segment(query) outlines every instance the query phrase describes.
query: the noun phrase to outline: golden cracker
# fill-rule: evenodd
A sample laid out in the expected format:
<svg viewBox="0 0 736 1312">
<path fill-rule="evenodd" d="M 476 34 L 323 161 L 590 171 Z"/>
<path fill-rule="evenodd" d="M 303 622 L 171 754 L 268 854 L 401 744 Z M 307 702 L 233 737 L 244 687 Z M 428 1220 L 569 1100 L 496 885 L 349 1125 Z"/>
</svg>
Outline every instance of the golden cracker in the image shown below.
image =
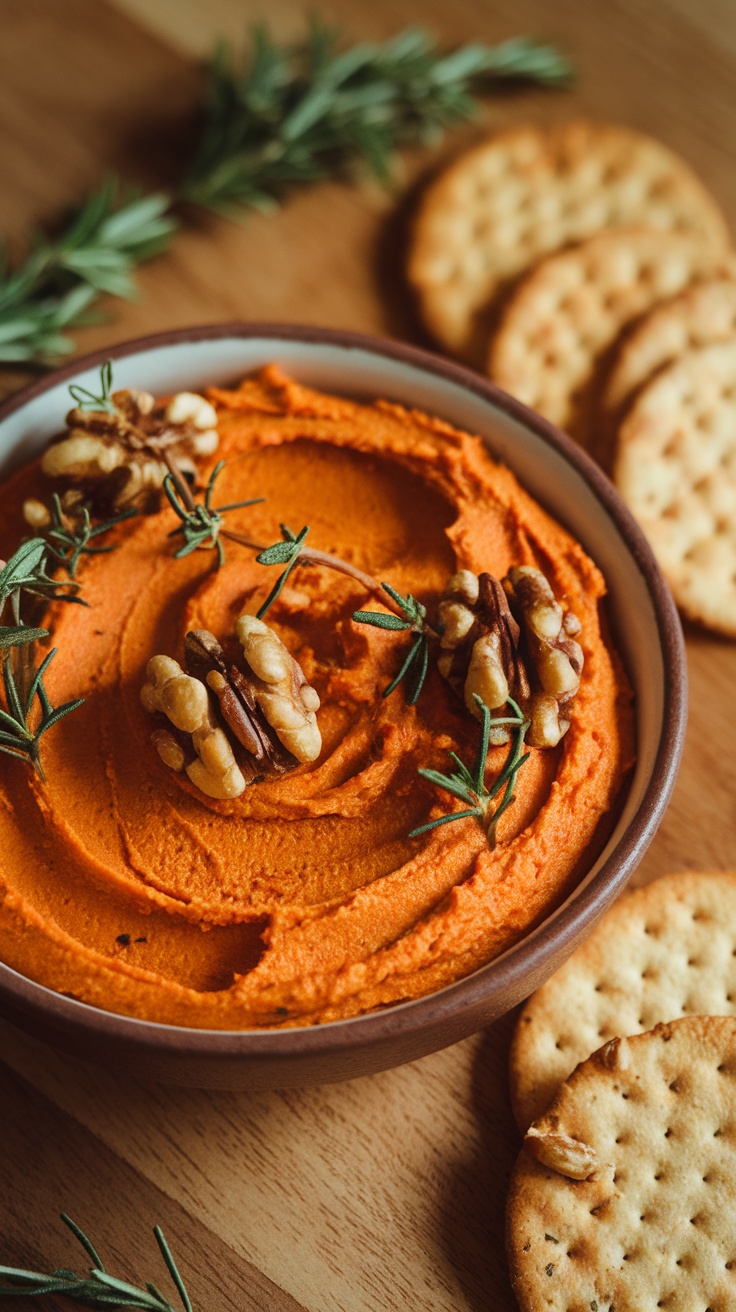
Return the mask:
<svg viewBox="0 0 736 1312">
<path fill-rule="evenodd" d="M 715 251 L 726 252 L 729 243 L 727 227 L 717 204 L 686 163 L 658 141 L 620 126 L 574 121 L 555 126 L 522 125 L 503 132 L 464 153 L 427 188 L 414 223 L 407 275 L 418 296 L 425 325 L 445 348 L 481 365 L 487 341 L 488 308 L 503 288 L 547 253 L 586 238 L 604 228 L 638 226 L 693 235 Z"/>
<path fill-rule="evenodd" d="M 635 1312 L 664 1308 L 672 1312 L 714 1312 L 736 1307 L 736 1221 L 732 1204 L 736 1186 L 736 1018 L 698 1016 L 681 1019 L 638 1036 L 611 1041 L 579 1067 L 566 1083 L 515 1163 L 507 1205 L 507 1247 L 513 1288 L 522 1312 Z M 587 1179 L 570 1178 L 544 1161 L 573 1172 L 586 1159 L 596 1173 Z"/>
<path fill-rule="evenodd" d="M 614 466 L 614 481 L 647 536 L 679 607 L 691 618 L 712 628 L 736 637 L 736 337 L 724 343 L 693 349 L 662 371 L 638 395 L 619 429 Z"/>
<path fill-rule="evenodd" d="M 661 877 L 645 887 L 624 894 L 567 962 L 528 1000 L 520 1014 L 510 1053 L 510 1088 L 515 1117 L 521 1131 L 544 1112 L 563 1083 L 579 1063 L 613 1036 L 634 1035 L 686 1014 L 736 1015 L 736 873 L 689 872 Z"/>
<path fill-rule="evenodd" d="M 624 327 L 657 304 L 698 279 L 715 274 L 718 263 L 707 246 L 691 237 L 639 229 L 619 230 L 593 237 L 575 247 L 546 258 L 520 284 L 507 304 L 498 330 L 491 342 L 487 372 L 496 383 L 587 445 L 593 446 L 599 381 L 609 353 Z"/>
<path fill-rule="evenodd" d="M 692 348 L 722 341 L 736 335 L 736 277 L 718 277 L 690 287 L 678 296 L 656 307 L 640 321 L 622 341 L 608 377 L 602 403 L 603 410 L 611 415 L 620 414 L 643 384 L 649 381 L 659 369 Z"/>
</svg>

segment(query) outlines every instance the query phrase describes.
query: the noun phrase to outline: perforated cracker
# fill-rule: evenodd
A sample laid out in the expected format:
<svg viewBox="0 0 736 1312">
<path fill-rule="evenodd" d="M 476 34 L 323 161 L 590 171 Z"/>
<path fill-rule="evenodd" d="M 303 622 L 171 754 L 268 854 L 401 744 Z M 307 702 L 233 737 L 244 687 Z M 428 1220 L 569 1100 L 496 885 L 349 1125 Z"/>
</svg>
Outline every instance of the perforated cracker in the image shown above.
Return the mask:
<svg viewBox="0 0 736 1312">
<path fill-rule="evenodd" d="M 629 1039 L 616 1040 L 587 1060 L 564 1084 L 550 1110 L 535 1126 L 534 1152 L 565 1165 L 556 1144 L 572 1141 L 581 1159 L 583 1145 L 598 1167 L 595 1178 L 571 1179 L 522 1150 L 513 1173 L 507 1205 L 507 1246 L 513 1288 L 522 1312 L 656 1312 L 730 1312 L 736 1305 L 736 1026 L 733 1018 L 689 1017 Z"/>
<path fill-rule="evenodd" d="M 675 294 L 694 281 L 717 272 L 710 249 L 694 239 L 672 233 L 655 233 L 644 230 L 620 230 L 593 237 L 572 249 L 547 257 L 522 281 L 508 303 L 490 347 L 488 370 L 492 380 L 587 445 L 594 445 L 596 400 L 608 355 L 623 328 L 660 301 Z"/>
<path fill-rule="evenodd" d="M 689 872 L 661 877 L 647 886 L 628 893 L 616 903 L 577 951 L 527 1002 L 520 1015 L 510 1053 L 510 1088 L 515 1117 L 522 1131 L 543 1113 L 574 1068 L 605 1042 L 618 1035 L 634 1035 L 687 1014 L 736 1015 L 736 873 Z"/>
<path fill-rule="evenodd" d="M 614 481 L 647 535 L 680 609 L 692 619 L 730 635 L 736 635 L 736 338 L 725 343 L 692 350 L 657 375 L 639 394 L 620 427 L 614 465 Z"/>
<path fill-rule="evenodd" d="M 732 276 L 707 280 L 654 308 L 626 335 L 618 349 L 607 380 L 603 401 L 603 410 L 612 415 L 620 413 L 642 385 L 650 380 L 659 369 L 692 348 L 717 343 L 736 335 L 736 278 Z"/>
<path fill-rule="evenodd" d="M 449 350 L 482 365 L 488 338 L 487 312 L 501 289 L 543 256 L 608 227 L 637 226 L 694 234 L 718 252 L 728 248 L 726 223 L 715 202 L 684 161 L 653 139 L 619 126 L 575 121 L 556 126 L 523 125 L 502 133 L 461 155 L 426 191 L 415 224 L 408 269 L 427 328 Z"/>
</svg>

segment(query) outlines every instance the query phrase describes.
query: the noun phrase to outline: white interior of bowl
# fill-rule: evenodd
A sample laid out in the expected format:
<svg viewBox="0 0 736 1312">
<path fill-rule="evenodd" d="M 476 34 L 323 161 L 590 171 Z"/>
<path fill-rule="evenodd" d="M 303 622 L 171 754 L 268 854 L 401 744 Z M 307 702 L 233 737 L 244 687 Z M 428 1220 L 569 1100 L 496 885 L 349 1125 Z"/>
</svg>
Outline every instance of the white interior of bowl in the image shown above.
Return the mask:
<svg viewBox="0 0 736 1312">
<path fill-rule="evenodd" d="M 339 393 L 386 398 L 423 409 L 484 438 L 495 455 L 512 469 L 526 489 L 580 541 L 606 577 L 609 596 L 609 611 L 617 643 L 636 693 L 637 760 L 626 803 L 607 845 L 572 897 L 592 878 L 610 854 L 638 809 L 651 775 L 662 732 L 664 681 L 663 657 L 655 613 L 643 575 L 615 523 L 584 478 L 554 447 L 525 425 L 497 408 L 491 401 L 427 369 L 353 345 L 289 340 L 277 336 L 188 341 L 144 349 L 115 360 L 114 386 L 141 387 L 160 393 L 231 382 L 264 364 L 274 362 L 303 383 Z M 0 479 L 34 456 L 61 427 L 70 403 L 67 380 L 30 401 L 0 424 Z M 95 391 L 100 374 L 96 368 L 79 373 L 72 381 Z"/>
</svg>

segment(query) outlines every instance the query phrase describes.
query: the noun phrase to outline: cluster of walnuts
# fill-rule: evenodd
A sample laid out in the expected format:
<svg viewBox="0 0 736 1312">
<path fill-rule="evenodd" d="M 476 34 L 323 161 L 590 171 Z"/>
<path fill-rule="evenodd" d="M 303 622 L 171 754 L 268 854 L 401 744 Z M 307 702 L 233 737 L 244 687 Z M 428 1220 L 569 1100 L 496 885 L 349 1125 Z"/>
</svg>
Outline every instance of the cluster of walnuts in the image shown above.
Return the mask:
<svg viewBox="0 0 736 1312">
<path fill-rule="evenodd" d="M 238 659 L 230 659 L 216 637 L 207 630 L 191 630 L 184 643 L 186 671 L 171 657 L 158 654 L 149 660 L 140 699 L 146 711 L 168 720 L 153 732 L 152 741 L 165 765 L 178 772 L 185 771 L 191 782 L 203 793 L 218 800 L 239 797 L 249 783 L 267 773 L 279 773 L 317 758 L 321 750 L 321 736 L 315 716 L 320 703 L 316 690 L 309 685 L 302 670 L 272 629 L 254 616 L 242 614 L 236 623 L 235 634 L 243 652 Z"/>
<path fill-rule="evenodd" d="M 572 702 L 579 687 L 584 652 L 576 640 L 581 626 L 576 616 L 558 603 L 545 576 L 533 566 L 516 566 L 500 581 L 487 573 L 476 575 L 468 570 L 459 571 L 449 580 L 438 607 L 442 631 L 438 668 L 463 699 L 468 710 L 479 719 L 476 694 L 495 715 L 500 717 L 511 695 L 531 721 L 526 737 L 528 745 L 542 749 L 556 746 L 569 728 Z M 491 730 L 491 742 L 498 744 L 509 740 L 508 728 L 498 725 Z"/>
<path fill-rule="evenodd" d="M 235 635 L 243 652 L 238 660 L 231 659 L 213 634 L 203 629 L 187 632 L 184 645 L 186 671 L 171 656 L 157 655 L 149 660 L 141 698 L 144 709 L 169 721 L 154 731 L 152 741 L 164 763 L 177 772 L 185 771 L 193 784 L 208 796 L 219 799 L 238 797 L 252 780 L 318 759 L 322 740 L 315 716 L 321 701 L 299 665 L 272 629 L 259 618 L 243 613 L 236 622 Z M 584 654 L 575 637 L 581 630 L 577 617 L 558 603 L 544 574 L 532 567 L 513 567 L 502 583 L 489 574 L 461 570 L 450 579 L 439 604 L 441 634 L 438 667 L 476 718 L 480 718 L 476 695 L 498 719 L 512 697 L 531 721 L 525 741 L 537 749 L 557 746 L 569 727 L 571 706 L 580 682 Z M 507 726 L 492 726 L 491 742 L 498 745 L 510 740 Z"/>
<path fill-rule="evenodd" d="M 188 392 L 176 393 L 168 402 L 158 403 L 150 392 L 133 389 L 113 392 L 110 410 L 75 407 L 66 416 L 67 431 L 53 441 L 44 454 L 41 466 L 43 472 L 66 489 L 81 493 L 96 509 L 117 512 L 131 508 L 147 511 L 157 508 L 160 492 L 168 467 L 163 456 L 164 451 L 184 475 L 195 475 L 198 462 L 210 458 L 219 446 L 218 417 L 214 408 L 203 396 Z"/>
</svg>

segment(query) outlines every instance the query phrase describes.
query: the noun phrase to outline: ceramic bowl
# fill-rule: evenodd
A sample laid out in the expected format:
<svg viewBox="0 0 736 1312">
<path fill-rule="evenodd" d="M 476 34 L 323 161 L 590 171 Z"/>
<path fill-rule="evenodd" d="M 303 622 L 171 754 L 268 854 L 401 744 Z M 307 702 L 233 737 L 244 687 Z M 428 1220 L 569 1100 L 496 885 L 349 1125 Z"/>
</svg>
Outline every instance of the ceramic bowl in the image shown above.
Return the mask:
<svg viewBox="0 0 736 1312">
<path fill-rule="evenodd" d="M 554 427 L 478 375 L 444 359 L 404 345 L 342 332 L 282 325 L 232 323 L 178 331 L 120 344 L 51 373 L 0 408 L 0 477 L 41 450 L 68 407 L 68 383 L 94 386 L 103 359 L 113 358 L 117 387 L 138 386 L 160 393 L 230 382 L 272 360 L 305 384 L 358 397 L 385 397 L 430 412 L 483 437 L 495 456 L 510 466 L 526 489 L 581 542 L 607 578 L 610 624 L 636 695 L 637 761 L 619 819 L 603 851 L 566 902 L 514 947 L 472 975 L 429 996 L 376 1013 L 326 1025 L 275 1032 L 223 1032 L 179 1028 L 108 1013 L 51 991 L 0 964 L 0 1012 L 18 1025 L 68 1051 L 136 1071 L 141 1078 L 207 1087 L 276 1088 L 343 1080 L 416 1059 L 478 1031 L 528 996 L 569 956 L 624 887 L 657 830 L 672 790 L 681 752 L 686 713 L 686 670 L 681 628 L 670 594 L 642 533 L 607 478 L 585 453 Z"/>
</svg>

